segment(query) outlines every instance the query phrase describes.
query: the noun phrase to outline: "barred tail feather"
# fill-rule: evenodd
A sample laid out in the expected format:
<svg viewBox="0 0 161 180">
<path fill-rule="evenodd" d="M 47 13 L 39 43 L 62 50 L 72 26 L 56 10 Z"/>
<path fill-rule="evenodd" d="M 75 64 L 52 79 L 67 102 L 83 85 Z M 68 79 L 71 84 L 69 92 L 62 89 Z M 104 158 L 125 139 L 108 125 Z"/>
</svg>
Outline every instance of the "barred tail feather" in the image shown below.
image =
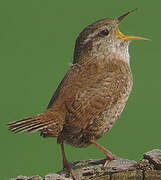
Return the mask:
<svg viewBox="0 0 161 180">
<path fill-rule="evenodd" d="M 8 124 L 9 130 L 10 130 L 14 133 L 28 132 L 32 132 L 30 133 L 40 131 L 48 126 L 51 122 L 52 121 L 45 121 L 40 118 L 41 117 L 39 114 L 38 116 L 26 118 L 21 120 L 15 121 Z"/>
<path fill-rule="evenodd" d="M 45 133 L 44 137 L 55 137 L 59 135 L 63 128 L 64 121 L 65 117 L 65 113 L 60 111 L 58 108 L 58 111 L 55 107 L 55 109 L 49 109 L 43 113 L 38 115 L 20 120 L 12 122 L 8 124 L 9 130 L 13 132 L 13 133 L 17 133 L 26 132 L 31 133 L 40 131 L 42 134 L 43 132 Z"/>
</svg>

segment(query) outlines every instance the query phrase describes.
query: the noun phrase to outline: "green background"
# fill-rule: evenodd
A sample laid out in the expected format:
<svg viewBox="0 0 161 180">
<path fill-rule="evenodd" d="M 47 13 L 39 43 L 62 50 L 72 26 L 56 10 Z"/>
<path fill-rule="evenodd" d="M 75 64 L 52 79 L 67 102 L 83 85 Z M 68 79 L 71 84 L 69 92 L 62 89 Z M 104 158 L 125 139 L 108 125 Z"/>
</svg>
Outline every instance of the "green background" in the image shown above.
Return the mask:
<svg viewBox="0 0 161 180">
<path fill-rule="evenodd" d="M 133 90 L 126 107 L 121 117 L 109 133 L 98 141 L 118 156 L 130 159 L 139 160 L 143 153 L 154 148 L 161 148 L 161 120 L 160 116 L 161 110 L 161 49 L 160 45 L 161 37 L 161 23 L 160 19 L 161 13 L 160 9 L 161 1 L 151 1 L 139 0 L 131 1 L 127 0 L 119 1 L 102 0 L 98 1 L 94 0 L 70 0 L 66 1 L 50 0 L 1 0 L 0 4 L 0 107 L 1 111 L 0 116 L 0 179 L 6 179 L 20 175 L 34 175 L 38 174 L 43 176 L 48 173 L 55 172 L 62 168 L 62 161 L 60 147 L 54 138 L 48 139 L 41 138 L 38 133 L 34 134 L 30 134 L 14 135 L 8 131 L 6 124 L 11 121 L 17 120 L 27 116 L 30 116 L 44 111 L 53 93 L 69 67 L 68 65 L 72 60 L 75 40 L 79 32 L 87 25 L 101 18 L 110 17 L 117 17 L 130 10 L 136 8 L 140 8 L 125 20 L 120 27 L 121 31 L 125 34 L 142 36 L 151 39 L 151 41 L 134 41 L 130 46 L 131 63 L 134 79 L 134 85 Z M 69 161 L 74 161 L 93 158 L 93 159 L 105 157 L 97 148 L 92 145 L 85 149 L 78 149 L 65 145 L 67 157 Z"/>
</svg>

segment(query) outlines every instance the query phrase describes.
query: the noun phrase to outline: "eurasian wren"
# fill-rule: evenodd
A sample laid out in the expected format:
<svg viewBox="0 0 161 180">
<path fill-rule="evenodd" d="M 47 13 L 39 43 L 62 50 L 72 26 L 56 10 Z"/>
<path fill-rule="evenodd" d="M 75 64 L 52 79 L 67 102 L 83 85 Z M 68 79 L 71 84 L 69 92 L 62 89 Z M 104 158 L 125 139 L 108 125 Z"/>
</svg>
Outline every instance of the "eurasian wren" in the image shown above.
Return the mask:
<svg viewBox="0 0 161 180">
<path fill-rule="evenodd" d="M 73 178 L 75 178 L 71 167 L 65 156 L 64 147 L 64 143 L 66 143 L 76 147 L 86 147 L 91 144 L 95 144 L 98 148 L 104 152 L 108 160 L 113 160 L 115 157 L 102 146 L 95 141 L 100 138 L 109 131 L 121 114 L 126 104 L 132 88 L 133 80 L 130 67 L 128 47 L 131 40 L 144 40 L 146 39 L 134 36 L 126 36 L 121 33 L 118 28 L 119 24 L 126 16 L 132 12 L 131 10 L 118 18 L 108 18 L 100 20 L 86 27 L 79 35 L 76 41 L 73 64 L 70 68 L 55 92 L 48 105 L 47 109 L 44 113 L 17 121 L 9 123 L 9 128 L 13 133 L 26 132 L 35 132 L 40 131 L 42 137 L 57 137 L 57 142 L 61 145 L 63 157 L 63 164 L 70 172 Z"/>
</svg>

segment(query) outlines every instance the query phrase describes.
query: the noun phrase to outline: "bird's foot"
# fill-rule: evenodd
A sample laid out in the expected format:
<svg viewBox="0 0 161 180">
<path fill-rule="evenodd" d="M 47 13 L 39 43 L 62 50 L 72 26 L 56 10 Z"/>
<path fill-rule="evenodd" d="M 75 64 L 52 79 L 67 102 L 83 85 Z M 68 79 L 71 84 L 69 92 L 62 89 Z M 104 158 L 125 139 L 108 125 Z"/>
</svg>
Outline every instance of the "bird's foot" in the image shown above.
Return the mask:
<svg viewBox="0 0 161 180">
<path fill-rule="evenodd" d="M 61 147 L 63 159 L 63 168 L 66 168 L 70 174 L 72 176 L 73 180 L 77 180 L 77 179 L 74 174 L 73 171 L 72 167 L 68 160 L 66 158 L 64 149 L 64 145 L 62 142 Z"/>
<path fill-rule="evenodd" d="M 66 168 L 70 174 L 72 176 L 73 180 L 77 180 L 77 179 L 74 174 L 73 171 L 71 164 L 70 165 L 69 161 L 66 160 L 68 159 L 63 159 L 63 168 Z"/>
<path fill-rule="evenodd" d="M 106 168 L 108 165 L 112 160 L 116 160 L 117 159 L 116 156 L 109 152 L 108 153 L 108 157 L 107 155 L 106 160 L 103 166 L 103 168 Z"/>
<path fill-rule="evenodd" d="M 97 142 L 95 140 L 91 140 L 90 142 L 98 147 L 106 156 L 106 160 L 103 166 L 103 168 L 107 167 L 107 166 L 109 163 L 110 162 L 113 160 L 117 159 L 117 157 L 115 156 L 109 151 Z"/>
</svg>

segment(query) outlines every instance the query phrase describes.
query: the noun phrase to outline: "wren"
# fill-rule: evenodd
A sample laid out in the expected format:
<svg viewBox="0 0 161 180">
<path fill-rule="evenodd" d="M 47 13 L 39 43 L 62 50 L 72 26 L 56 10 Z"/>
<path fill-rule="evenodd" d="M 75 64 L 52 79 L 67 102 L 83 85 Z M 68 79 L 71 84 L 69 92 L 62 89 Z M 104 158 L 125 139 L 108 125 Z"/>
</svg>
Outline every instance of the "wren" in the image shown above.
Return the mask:
<svg viewBox="0 0 161 180">
<path fill-rule="evenodd" d="M 46 137 L 57 137 L 57 141 L 61 146 L 63 158 L 63 164 L 69 171 L 74 180 L 76 178 L 70 164 L 66 158 L 64 150 L 64 143 L 70 144 L 70 145 L 81 148 L 86 147 L 92 144 L 96 145 L 99 149 L 105 153 L 107 160 L 104 165 L 104 168 L 106 166 L 108 161 L 115 159 L 115 156 L 102 146 L 95 141 L 105 135 L 105 133 L 109 132 L 112 127 L 121 114 L 125 106 L 131 91 L 133 83 L 132 73 L 130 67 L 129 52 L 128 48 L 131 40 L 147 40 L 143 38 L 134 36 L 125 36 L 120 32 L 118 27 L 122 20 L 134 10 L 132 10 L 117 18 L 106 18 L 95 22 L 87 27 L 81 32 L 76 40 L 73 62 L 72 65 L 59 85 L 49 103 L 48 107 L 43 113 L 17 121 L 8 124 L 10 130 L 15 133 L 26 132 L 40 132 L 41 136 Z"/>
</svg>

